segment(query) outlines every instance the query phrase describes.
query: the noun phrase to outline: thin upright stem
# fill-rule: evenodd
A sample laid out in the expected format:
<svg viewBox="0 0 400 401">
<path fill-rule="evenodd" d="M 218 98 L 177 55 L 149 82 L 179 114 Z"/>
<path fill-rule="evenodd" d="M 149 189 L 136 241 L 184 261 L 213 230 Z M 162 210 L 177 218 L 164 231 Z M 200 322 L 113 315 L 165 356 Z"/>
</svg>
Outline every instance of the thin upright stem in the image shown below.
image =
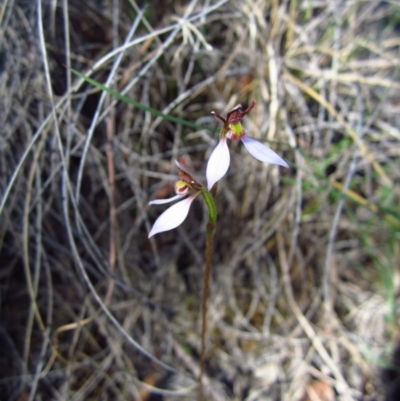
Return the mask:
<svg viewBox="0 0 400 401">
<path fill-rule="evenodd" d="M 209 282 L 211 270 L 211 262 L 212 256 L 213 240 L 215 229 L 215 222 L 209 221 L 207 225 L 206 232 L 205 266 L 203 288 L 202 300 L 201 313 L 201 338 L 200 361 L 199 390 L 198 393 L 198 401 L 202 401 L 203 397 L 203 384 L 202 384 L 204 372 L 205 358 L 205 349 L 206 327 L 207 304 L 209 288 Z"/>
</svg>

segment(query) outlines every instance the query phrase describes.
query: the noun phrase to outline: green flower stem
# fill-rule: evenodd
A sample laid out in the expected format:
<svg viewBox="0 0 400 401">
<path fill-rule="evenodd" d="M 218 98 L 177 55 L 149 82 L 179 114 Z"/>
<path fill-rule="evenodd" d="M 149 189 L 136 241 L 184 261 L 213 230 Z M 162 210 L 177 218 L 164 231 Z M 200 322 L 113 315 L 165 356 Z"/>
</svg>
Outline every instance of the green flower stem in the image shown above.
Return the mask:
<svg viewBox="0 0 400 401">
<path fill-rule="evenodd" d="M 215 194 L 212 194 L 203 187 L 202 186 L 201 192 L 208 209 L 209 217 L 209 224 L 211 223 L 215 223 L 216 221 L 217 215 L 217 211 L 216 206 L 213 195 L 215 196 Z M 213 186 L 216 187 L 216 186 L 217 185 Z M 207 234 L 208 236 L 208 231 Z"/>
<path fill-rule="evenodd" d="M 213 240 L 216 226 L 217 210 L 213 196 L 215 192 L 211 193 L 203 188 L 202 190 L 202 194 L 208 209 L 209 216 L 209 220 L 206 227 L 206 239 L 205 260 L 205 264 L 203 288 L 201 311 L 201 338 L 200 361 L 199 389 L 198 392 L 198 401 L 202 401 L 203 397 L 203 390 L 202 381 L 204 373 L 205 355 L 206 322 L 208 293 L 209 291 L 209 282 L 211 270 L 211 265 L 213 245 Z"/>
</svg>

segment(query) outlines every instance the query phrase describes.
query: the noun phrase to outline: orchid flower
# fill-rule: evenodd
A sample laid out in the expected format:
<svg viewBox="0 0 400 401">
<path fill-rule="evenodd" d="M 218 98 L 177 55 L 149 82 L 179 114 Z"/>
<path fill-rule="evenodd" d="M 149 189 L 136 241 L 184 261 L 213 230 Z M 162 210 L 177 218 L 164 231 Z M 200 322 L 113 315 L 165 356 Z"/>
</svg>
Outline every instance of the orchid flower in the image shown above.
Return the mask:
<svg viewBox="0 0 400 401">
<path fill-rule="evenodd" d="M 180 180 L 175 183 L 175 188 L 176 196 L 166 199 L 156 200 L 150 201 L 148 205 L 169 203 L 179 199 L 185 198 L 167 209 L 156 220 L 147 238 L 149 238 L 158 233 L 171 230 L 179 226 L 187 217 L 191 204 L 198 194 L 202 192 L 203 186 L 196 181 L 192 176 L 189 170 L 182 164 L 175 160 L 179 170 Z"/>
<path fill-rule="evenodd" d="M 257 159 L 263 162 L 280 165 L 284 167 L 289 168 L 288 164 L 277 154 L 272 150 L 260 142 L 248 136 L 241 124 L 242 118 L 252 110 L 255 105 L 254 99 L 246 110 L 242 111 L 242 107 L 240 103 L 228 113 L 226 119 L 214 111 L 210 112 L 224 123 L 220 133 L 220 139 L 218 144 L 211 155 L 207 165 L 206 175 L 209 191 L 213 185 L 225 175 L 229 167 L 230 161 L 230 155 L 227 143 L 227 138 L 231 140 L 241 140 L 248 151 Z"/>
</svg>

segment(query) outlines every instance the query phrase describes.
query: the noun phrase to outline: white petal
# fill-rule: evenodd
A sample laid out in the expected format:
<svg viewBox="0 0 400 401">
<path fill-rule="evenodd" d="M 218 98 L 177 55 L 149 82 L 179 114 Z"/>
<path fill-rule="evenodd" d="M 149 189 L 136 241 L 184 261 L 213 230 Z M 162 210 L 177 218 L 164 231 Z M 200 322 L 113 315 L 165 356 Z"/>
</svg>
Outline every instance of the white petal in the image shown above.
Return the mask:
<svg viewBox="0 0 400 401">
<path fill-rule="evenodd" d="M 177 195 L 171 198 L 154 200 L 149 202 L 148 205 L 149 206 L 155 204 L 162 204 L 169 203 L 176 200 L 180 199 L 186 195 L 184 194 L 182 195 Z"/>
<path fill-rule="evenodd" d="M 166 210 L 158 217 L 153 226 L 148 236 L 148 238 L 158 233 L 166 231 L 171 230 L 179 226 L 186 218 L 190 208 L 191 204 L 196 196 L 194 195 L 179 202 L 170 207 Z"/>
<path fill-rule="evenodd" d="M 212 153 L 209 159 L 207 166 L 206 173 L 208 188 L 210 190 L 216 182 L 222 178 L 226 173 L 229 167 L 230 161 L 230 156 L 226 138 L 221 138 L 217 146 Z"/>
<path fill-rule="evenodd" d="M 289 166 L 279 155 L 269 148 L 260 142 L 254 139 L 247 136 L 244 136 L 241 140 L 249 152 L 257 159 L 263 162 L 280 165 L 289 168 Z"/>
</svg>

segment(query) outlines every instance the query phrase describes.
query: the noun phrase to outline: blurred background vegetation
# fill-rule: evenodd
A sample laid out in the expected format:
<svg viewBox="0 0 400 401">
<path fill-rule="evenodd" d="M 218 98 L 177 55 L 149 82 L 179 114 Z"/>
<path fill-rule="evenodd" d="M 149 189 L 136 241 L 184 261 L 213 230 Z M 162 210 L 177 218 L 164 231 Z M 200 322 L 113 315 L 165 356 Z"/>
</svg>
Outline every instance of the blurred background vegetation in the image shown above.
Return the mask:
<svg viewBox="0 0 400 401">
<path fill-rule="evenodd" d="M 290 170 L 257 162 L 242 146 L 231 143 L 231 168 L 219 185 L 217 204 L 219 209 L 209 303 L 205 394 L 209 400 L 380 400 L 399 399 L 397 367 L 400 351 L 393 352 L 399 335 L 400 185 L 400 6 L 397 1 L 309 0 L 167 0 L 163 1 L 107 0 L 4 0 L 0 8 L 0 400 L 195 400 L 198 372 L 201 290 L 203 274 L 206 212 L 201 202 L 195 202 L 186 221 L 179 228 L 147 240 L 149 229 L 164 207 L 147 207 L 148 200 L 172 196 L 177 170 L 173 160 L 185 155 L 203 183 L 207 160 L 218 139 L 219 122 L 209 113 L 214 110 L 224 115 L 240 102 L 245 108 L 254 99 L 257 107 L 242 122 L 250 135 L 267 144 L 290 164 Z M 183 120 L 175 123 L 110 96 L 71 73 L 71 68 L 144 105 Z M 184 121 L 198 125 L 190 129 Z"/>
</svg>

